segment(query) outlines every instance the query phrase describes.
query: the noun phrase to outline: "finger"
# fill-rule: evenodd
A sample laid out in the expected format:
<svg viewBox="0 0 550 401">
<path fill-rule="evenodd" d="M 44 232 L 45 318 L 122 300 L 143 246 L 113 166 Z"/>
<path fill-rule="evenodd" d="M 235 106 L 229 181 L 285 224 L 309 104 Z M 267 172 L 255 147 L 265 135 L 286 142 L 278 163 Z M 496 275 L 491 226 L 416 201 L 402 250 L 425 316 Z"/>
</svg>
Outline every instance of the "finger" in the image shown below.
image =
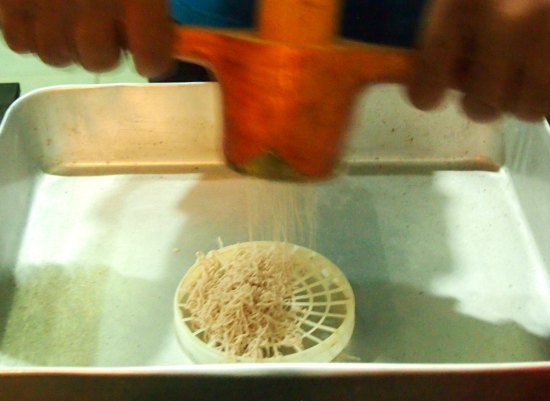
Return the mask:
<svg viewBox="0 0 550 401">
<path fill-rule="evenodd" d="M 3 2 L 2 25 L 3 35 L 6 42 L 10 49 L 18 53 L 26 53 L 31 52 L 35 49 L 34 42 L 34 35 L 32 21 L 32 16 L 25 12 L 14 0 Z"/>
<path fill-rule="evenodd" d="M 95 72 L 101 72 L 114 68 L 118 63 L 120 55 L 120 48 L 117 35 L 115 21 L 115 11 L 112 6 L 112 2 L 104 1 L 99 1 L 82 0 L 80 6 L 75 24 L 75 45 L 79 63 L 86 69 Z"/>
<path fill-rule="evenodd" d="M 173 62 L 171 55 L 172 42 L 173 38 L 172 26 L 168 11 L 166 0 L 124 0 L 124 13 L 127 43 L 129 50 L 133 54 L 137 71 L 142 75 L 152 78 L 163 75 L 172 68 Z"/>
<path fill-rule="evenodd" d="M 3 33 L 6 43 L 11 50 L 18 53 L 26 53 L 30 51 L 28 43 L 28 36 L 27 32 L 32 28 L 31 24 L 25 19 L 18 15 L 13 15 L 7 17 L 3 24 Z"/>
<path fill-rule="evenodd" d="M 73 61 L 72 47 L 70 43 L 69 35 L 66 29 L 68 22 L 68 16 L 66 0 L 37 0 L 37 17 L 34 25 L 34 29 L 36 41 L 36 51 L 41 60 L 47 64 L 55 66 L 63 66 L 67 65 Z"/>
<path fill-rule="evenodd" d="M 550 114 L 550 56 L 546 47 L 550 40 L 550 27 L 547 22 L 550 20 L 550 9 L 535 16 L 529 27 L 529 32 L 538 32 L 536 36 L 533 34 L 528 47 L 529 51 L 524 59 L 524 63 L 522 79 L 516 98 L 516 101 L 510 111 L 520 118 L 527 121 L 537 121 Z M 525 38 L 530 34 L 526 32 Z"/>
<path fill-rule="evenodd" d="M 3 24 L 5 20 L 5 7 L 0 6 L 0 30 L 2 30 Z"/>
<path fill-rule="evenodd" d="M 461 44 L 461 34 L 456 20 L 452 18 L 455 12 L 457 0 L 434 2 L 431 10 L 428 11 L 425 26 L 421 32 L 419 43 L 420 51 L 420 59 L 414 77 L 408 85 L 408 94 L 411 101 L 417 108 L 428 110 L 437 106 L 443 98 L 445 91 L 450 85 L 454 68 Z"/>
<path fill-rule="evenodd" d="M 510 99 L 516 97 L 518 86 L 517 81 L 520 69 L 521 61 L 525 56 L 525 49 L 520 43 L 520 31 L 518 27 L 521 18 L 515 18 L 499 8 L 507 2 L 495 3 L 492 11 L 486 15 L 485 23 L 477 29 L 470 70 L 470 74 L 466 83 L 465 91 L 468 98 L 477 100 L 477 102 L 468 101 L 468 104 L 484 105 L 485 109 L 492 108 L 497 111 L 503 111 L 509 107 Z M 472 113 L 472 107 L 465 106 L 468 111 Z"/>
<path fill-rule="evenodd" d="M 474 45 L 473 37 L 463 37 L 461 41 L 459 50 L 458 51 L 458 55 L 453 68 L 451 80 L 451 87 L 462 92 L 466 91 L 467 84 L 470 79 L 472 63 L 472 56 Z"/>
<path fill-rule="evenodd" d="M 465 113 L 469 118 L 475 122 L 483 123 L 487 123 L 495 120 L 501 116 L 502 112 L 501 110 L 495 107 L 485 103 L 481 101 L 476 97 L 469 95 L 465 95 L 462 100 L 462 107 Z"/>
<path fill-rule="evenodd" d="M 546 65 L 539 65 L 539 63 L 535 63 L 528 69 L 526 69 L 520 90 L 515 105 L 510 111 L 520 119 L 528 121 L 536 121 L 540 120 L 546 116 L 550 115 L 550 71 Z M 550 60 L 546 60 L 546 64 L 550 62 Z"/>
<path fill-rule="evenodd" d="M 537 85 L 534 81 L 529 82 L 529 78 L 527 78 L 527 73 L 532 70 L 530 67 L 524 66 L 518 70 L 515 79 L 507 91 L 504 109 L 505 112 L 512 114 L 521 119 L 529 121 L 539 120 L 544 114 L 544 106 L 531 106 L 529 105 L 522 107 L 520 97 L 526 97 L 531 96 L 534 92 L 531 88 Z M 540 77 L 537 77 L 536 82 L 541 82 Z M 541 94 L 540 99 L 545 97 Z"/>
</svg>

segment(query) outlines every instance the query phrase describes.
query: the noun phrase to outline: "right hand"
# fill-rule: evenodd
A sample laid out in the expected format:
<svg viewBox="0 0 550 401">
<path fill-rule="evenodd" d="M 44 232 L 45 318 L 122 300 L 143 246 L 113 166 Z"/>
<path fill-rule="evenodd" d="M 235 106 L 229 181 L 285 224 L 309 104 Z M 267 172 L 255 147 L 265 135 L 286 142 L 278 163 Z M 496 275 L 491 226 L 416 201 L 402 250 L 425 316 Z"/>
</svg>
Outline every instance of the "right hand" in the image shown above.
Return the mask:
<svg viewBox="0 0 550 401">
<path fill-rule="evenodd" d="M 441 101 L 446 89 L 453 87 L 463 92 L 462 106 L 466 114 L 475 121 L 491 121 L 506 112 L 528 121 L 538 121 L 550 114 L 550 0 L 432 0 L 426 19 L 426 25 L 421 33 L 420 44 L 421 57 L 415 77 L 409 84 L 410 99 L 415 106 L 424 110 L 434 109 Z"/>
<path fill-rule="evenodd" d="M 0 0 L 0 22 L 6 42 L 11 49 L 19 53 L 36 53 L 44 63 L 54 66 L 64 66 L 74 63 L 80 64 L 87 70 L 99 72 L 111 69 L 117 65 L 121 50 L 128 49 L 133 55 L 137 71 L 142 75 L 152 78 L 161 76 L 169 71 L 172 66 L 171 50 L 173 31 L 166 0 Z"/>
</svg>

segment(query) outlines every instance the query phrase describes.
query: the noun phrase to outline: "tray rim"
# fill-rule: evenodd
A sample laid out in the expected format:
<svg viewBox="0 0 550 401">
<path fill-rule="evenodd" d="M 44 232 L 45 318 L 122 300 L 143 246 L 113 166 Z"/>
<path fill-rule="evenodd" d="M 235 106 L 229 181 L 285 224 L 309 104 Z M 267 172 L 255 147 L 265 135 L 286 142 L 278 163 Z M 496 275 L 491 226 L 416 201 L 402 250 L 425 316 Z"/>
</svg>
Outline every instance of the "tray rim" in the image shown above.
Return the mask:
<svg viewBox="0 0 550 401">
<path fill-rule="evenodd" d="M 268 376 L 272 377 L 301 376 L 305 374 L 309 377 L 345 377 L 381 375 L 394 375 L 473 374 L 483 374 L 529 372 L 550 372 L 550 362 L 492 363 L 470 364 L 455 364 L 447 363 L 443 364 L 377 363 L 303 363 L 281 364 L 272 363 L 268 364 L 224 364 L 199 365 L 193 364 L 170 367 L 103 368 L 99 367 L 88 368 L 78 367 L 0 368 L 0 377 L 15 376 L 33 376 L 37 375 L 54 376 L 62 375 L 91 376 L 101 375 L 114 376 L 149 376 L 153 375 L 172 376 L 195 376 L 258 377 Z"/>
</svg>

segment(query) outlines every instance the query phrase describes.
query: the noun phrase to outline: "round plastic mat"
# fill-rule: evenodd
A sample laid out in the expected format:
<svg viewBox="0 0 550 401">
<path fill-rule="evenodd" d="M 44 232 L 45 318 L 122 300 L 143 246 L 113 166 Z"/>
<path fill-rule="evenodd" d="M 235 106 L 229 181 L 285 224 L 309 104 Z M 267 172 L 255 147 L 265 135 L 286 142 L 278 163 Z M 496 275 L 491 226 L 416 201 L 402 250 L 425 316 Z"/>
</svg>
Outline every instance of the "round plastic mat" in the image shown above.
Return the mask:
<svg viewBox="0 0 550 401">
<path fill-rule="evenodd" d="M 325 257 L 309 249 L 288 243 L 262 241 L 241 243 L 233 245 L 214 251 L 220 262 L 228 261 L 242 248 L 266 249 L 270 248 L 276 251 L 287 252 L 294 266 L 292 278 L 292 296 L 288 301 L 290 306 L 299 311 L 296 317 L 302 341 L 302 347 L 287 347 L 271 344 L 271 350 L 266 350 L 265 354 L 270 356 L 259 359 L 231 355 L 202 340 L 204 329 L 193 324 L 193 318 L 185 306 L 188 296 L 187 289 L 192 288 L 193 283 L 200 275 L 202 266 L 197 262 L 191 267 L 181 281 L 176 292 L 174 307 L 176 332 L 179 343 L 186 354 L 196 363 L 271 362 L 292 362 L 296 363 L 315 362 L 330 362 L 342 352 L 351 338 L 355 322 L 355 299 L 350 283 L 338 267 Z"/>
</svg>

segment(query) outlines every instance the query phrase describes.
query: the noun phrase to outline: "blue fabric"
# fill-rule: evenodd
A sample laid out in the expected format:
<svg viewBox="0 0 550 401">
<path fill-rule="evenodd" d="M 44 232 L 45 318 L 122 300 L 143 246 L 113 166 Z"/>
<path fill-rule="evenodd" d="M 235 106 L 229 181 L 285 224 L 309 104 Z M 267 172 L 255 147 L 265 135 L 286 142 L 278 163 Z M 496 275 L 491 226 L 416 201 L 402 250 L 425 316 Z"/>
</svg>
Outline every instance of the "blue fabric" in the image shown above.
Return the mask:
<svg viewBox="0 0 550 401">
<path fill-rule="evenodd" d="M 348 38 L 375 43 L 380 43 L 401 46 L 413 46 L 416 30 L 426 0 L 346 0 L 342 24 L 342 35 Z M 171 8 L 174 19 L 181 23 L 204 26 L 223 27 L 248 27 L 253 24 L 256 0 L 171 0 Z"/>
<path fill-rule="evenodd" d="M 170 0 L 171 12 L 174 19 L 181 23 L 203 26 L 222 27 L 247 27 L 252 26 L 256 0 Z"/>
<path fill-rule="evenodd" d="M 342 25 L 342 35 L 346 37 L 367 42 L 410 47 L 414 46 L 417 28 L 427 0 L 346 0 Z"/>
</svg>

